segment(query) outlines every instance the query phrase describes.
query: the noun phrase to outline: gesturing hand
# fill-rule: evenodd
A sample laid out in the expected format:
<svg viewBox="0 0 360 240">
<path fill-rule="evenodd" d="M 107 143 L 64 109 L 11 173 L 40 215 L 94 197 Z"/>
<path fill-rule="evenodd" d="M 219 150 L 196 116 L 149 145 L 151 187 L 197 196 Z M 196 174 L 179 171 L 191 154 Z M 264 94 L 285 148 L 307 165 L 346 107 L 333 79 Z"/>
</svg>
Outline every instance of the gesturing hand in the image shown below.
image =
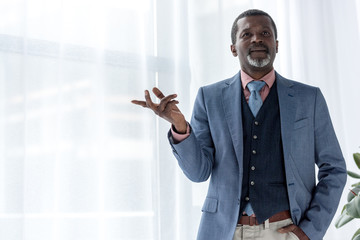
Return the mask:
<svg viewBox="0 0 360 240">
<path fill-rule="evenodd" d="M 166 120 L 175 126 L 177 132 L 181 133 L 185 133 L 187 128 L 187 124 L 184 116 L 181 112 L 176 105 L 176 104 L 180 103 L 176 100 L 173 99 L 177 97 L 176 93 L 166 96 L 161 92 L 158 88 L 154 87 L 153 92 L 156 96 L 156 97 L 160 99 L 160 103 L 158 104 L 152 102 L 151 98 L 148 90 L 145 90 L 145 101 L 134 100 L 130 101 L 134 104 L 153 110 L 155 114 Z"/>
</svg>

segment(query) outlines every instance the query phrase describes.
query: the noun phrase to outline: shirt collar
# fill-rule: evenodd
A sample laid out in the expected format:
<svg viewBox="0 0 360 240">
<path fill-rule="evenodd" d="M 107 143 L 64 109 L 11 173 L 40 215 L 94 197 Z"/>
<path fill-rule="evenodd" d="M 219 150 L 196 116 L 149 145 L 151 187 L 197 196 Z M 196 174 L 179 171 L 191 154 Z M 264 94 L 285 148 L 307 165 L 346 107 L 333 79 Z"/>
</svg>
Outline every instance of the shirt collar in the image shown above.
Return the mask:
<svg viewBox="0 0 360 240">
<path fill-rule="evenodd" d="M 270 88 L 271 88 L 275 81 L 275 73 L 274 69 L 270 71 L 270 72 L 260 79 L 258 80 L 261 80 L 265 82 L 268 86 Z M 242 70 L 241 71 L 241 76 L 242 88 L 245 89 L 248 83 L 254 80 L 254 79 Z"/>
</svg>

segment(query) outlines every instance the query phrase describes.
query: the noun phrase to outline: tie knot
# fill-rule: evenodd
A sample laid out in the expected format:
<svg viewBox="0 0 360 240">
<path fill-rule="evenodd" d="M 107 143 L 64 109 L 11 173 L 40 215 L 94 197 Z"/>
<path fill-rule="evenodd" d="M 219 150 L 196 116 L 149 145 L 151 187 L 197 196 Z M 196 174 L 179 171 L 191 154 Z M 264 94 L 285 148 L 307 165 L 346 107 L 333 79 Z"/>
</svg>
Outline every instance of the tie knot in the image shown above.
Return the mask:
<svg viewBox="0 0 360 240">
<path fill-rule="evenodd" d="M 248 83 L 247 86 L 250 92 L 257 91 L 255 92 L 259 92 L 262 89 L 265 84 L 265 82 L 263 81 L 252 81 Z"/>
</svg>

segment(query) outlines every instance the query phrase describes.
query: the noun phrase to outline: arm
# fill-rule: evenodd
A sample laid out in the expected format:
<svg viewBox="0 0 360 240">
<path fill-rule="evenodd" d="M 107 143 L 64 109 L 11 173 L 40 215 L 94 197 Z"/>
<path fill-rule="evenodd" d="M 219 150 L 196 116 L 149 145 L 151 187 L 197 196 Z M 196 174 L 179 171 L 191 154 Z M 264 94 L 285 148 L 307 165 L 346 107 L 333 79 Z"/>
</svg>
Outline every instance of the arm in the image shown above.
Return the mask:
<svg viewBox="0 0 360 240">
<path fill-rule="evenodd" d="M 197 131 L 192 131 L 191 126 L 188 125 L 183 115 L 176 105 L 179 102 L 173 99 L 178 95 L 174 94 L 166 96 L 157 88 L 153 88 L 153 93 L 160 99 L 160 103 L 158 104 L 153 103 L 147 90 L 145 92 L 145 101 L 132 100 L 132 103 L 152 110 L 157 115 L 166 120 L 174 126 L 176 133 L 188 135 L 185 138 L 179 139 L 174 138 L 170 130 L 168 134 L 169 141 L 172 147 L 174 155 L 177 159 L 180 166 L 187 177 L 191 180 L 197 182 L 206 181 L 211 175 L 214 150 L 207 119 L 207 115 L 205 106 L 203 93 L 200 88 L 195 104 L 193 113 L 192 124 Z"/>
<path fill-rule="evenodd" d="M 214 159 L 214 147 L 211 135 L 207 116 L 207 112 L 205 104 L 203 90 L 200 88 L 195 101 L 193 113 L 190 128 L 190 135 L 185 139 L 179 143 L 176 144 L 170 131 L 168 135 L 170 144 L 181 168 L 186 176 L 191 180 L 195 182 L 199 182 L 206 181 L 209 177 L 211 173 Z"/>
<path fill-rule="evenodd" d="M 325 100 L 319 89 L 317 89 L 314 118 L 315 161 L 319 169 L 318 174 L 318 183 L 313 192 L 312 200 L 308 209 L 305 213 L 304 218 L 298 226 L 313 240 L 322 239 L 337 209 L 343 188 L 346 182 L 346 168 L 339 144 L 336 137 Z"/>
</svg>

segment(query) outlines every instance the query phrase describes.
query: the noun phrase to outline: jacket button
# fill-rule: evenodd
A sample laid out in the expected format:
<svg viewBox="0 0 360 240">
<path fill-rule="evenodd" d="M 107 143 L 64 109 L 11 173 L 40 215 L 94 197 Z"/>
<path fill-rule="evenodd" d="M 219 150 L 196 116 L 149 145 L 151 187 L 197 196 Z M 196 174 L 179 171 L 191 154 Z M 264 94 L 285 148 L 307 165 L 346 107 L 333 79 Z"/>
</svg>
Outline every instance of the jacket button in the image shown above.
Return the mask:
<svg viewBox="0 0 360 240">
<path fill-rule="evenodd" d="M 255 166 L 252 166 L 251 169 L 252 170 L 254 171 L 255 170 Z"/>
<path fill-rule="evenodd" d="M 258 123 L 260 122 L 256 121 L 253 123 L 257 126 L 260 124 Z"/>
<path fill-rule="evenodd" d="M 250 183 L 252 186 L 256 184 L 254 183 L 256 182 L 252 181 Z"/>
<path fill-rule="evenodd" d="M 245 200 L 248 201 L 251 199 L 249 197 L 245 197 Z"/>
<path fill-rule="evenodd" d="M 257 135 L 254 135 L 253 138 L 255 140 L 258 138 Z"/>
<path fill-rule="evenodd" d="M 255 154 L 257 153 L 256 150 L 252 150 L 252 154 L 256 155 Z"/>
</svg>

